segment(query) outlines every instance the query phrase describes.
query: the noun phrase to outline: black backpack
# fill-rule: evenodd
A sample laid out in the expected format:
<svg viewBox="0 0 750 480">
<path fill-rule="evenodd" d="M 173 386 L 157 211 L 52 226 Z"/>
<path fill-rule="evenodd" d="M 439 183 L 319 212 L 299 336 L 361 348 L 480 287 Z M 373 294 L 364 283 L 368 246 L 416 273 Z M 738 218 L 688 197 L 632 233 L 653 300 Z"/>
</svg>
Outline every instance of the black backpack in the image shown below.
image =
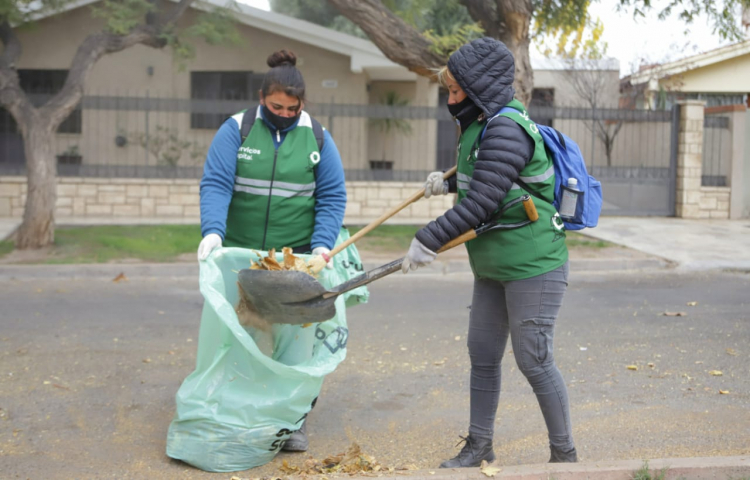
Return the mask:
<svg viewBox="0 0 750 480">
<path fill-rule="evenodd" d="M 256 107 L 249 108 L 244 112 L 241 124 L 241 128 L 240 132 L 241 136 L 241 142 L 244 143 L 255 122 L 256 114 Z M 312 129 L 317 143 L 319 152 L 321 152 L 324 144 L 324 131 L 322 125 L 314 118 L 310 116 L 312 125 Z M 247 115 L 250 111 L 251 115 Z"/>
</svg>

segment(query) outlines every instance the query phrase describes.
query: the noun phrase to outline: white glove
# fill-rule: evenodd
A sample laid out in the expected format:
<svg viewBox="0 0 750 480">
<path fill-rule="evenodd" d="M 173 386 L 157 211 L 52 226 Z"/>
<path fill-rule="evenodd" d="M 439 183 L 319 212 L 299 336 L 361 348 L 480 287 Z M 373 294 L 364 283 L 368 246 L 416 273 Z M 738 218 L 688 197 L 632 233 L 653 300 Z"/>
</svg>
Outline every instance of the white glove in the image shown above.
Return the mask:
<svg viewBox="0 0 750 480">
<path fill-rule="evenodd" d="M 437 171 L 429 174 L 424 186 L 425 190 L 424 198 L 429 198 L 434 195 L 445 195 L 449 193 L 449 186 L 448 181 L 443 179 L 443 172 Z"/>
<path fill-rule="evenodd" d="M 331 250 L 325 247 L 321 246 L 317 247 L 312 250 L 312 254 L 317 256 L 321 256 L 324 254 L 327 256 L 322 258 L 324 259 L 328 258 L 328 260 L 326 264 L 326 268 L 328 269 L 332 269 L 333 265 L 332 261 L 328 255 L 329 255 Z"/>
<path fill-rule="evenodd" d="M 198 260 L 203 261 L 207 259 L 210 254 L 214 249 L 222 247 L 222 238 L 218 234 L 212 233 L 205 236 L 199 245 L 198 252 Z"/>
<path fill-rule="evenodd" d="M 426 247 L 418 240 L 414 238 L 411 243 L 410 247 L 402 263 L 402 272 L 407 273 L 411 270 L 415 270 L 419 267 L 425 266 L 431 263 L 436 258 L 437 254 Z"/>
</svg>

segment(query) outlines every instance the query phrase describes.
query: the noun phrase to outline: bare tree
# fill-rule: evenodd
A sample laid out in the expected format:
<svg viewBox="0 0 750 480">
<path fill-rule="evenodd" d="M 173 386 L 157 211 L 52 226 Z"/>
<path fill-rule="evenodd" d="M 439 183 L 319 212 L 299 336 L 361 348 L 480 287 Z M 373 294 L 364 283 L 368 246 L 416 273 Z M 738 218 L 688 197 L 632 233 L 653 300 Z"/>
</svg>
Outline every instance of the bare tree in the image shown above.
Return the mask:
<svg viewBox="0 0 750 480">
<path fill-rule="evenodd" d="M 592 120 L 590 124 L 586 123 L 587 128 L 592 132 L 592 156 L 593 154 L 593 138 L 598 138 L 603 144 L 608 166 L 612 166 L 612 156 L 615 140 L 624 123 L 620 120 L 609 120 L 601 118 L 602 114 L 598 110 L 612 107 L 609 92 L 611 80 L 608 76 L 608 71 L 601 68 L 606 60 L 598 59 L 570 59 L 565 61 L 566 66 L 564 77 L 575 93 L 592 111 Z"/>
<path fill-rule="evenodd" d="M 20 249 L 44 247 L 54 242 L 54 211 L 56 199 L 56 169 L 53 139 L 58 127 L 75 109 L 82 99 L 87 78 L 96 62 L 106 55 L 118 52 L 139 44 L 160 49 L 170 44 L 185 53 L 190 48 L 179 42 L 176 33 L 176 24 L 194 1 L 164 2 L 153 0 L 135 0 L 125 4 L 105 0 L 96 13 L 107 20 L 107 26 L 103 31 L 91 34 L 80 44 L 71 62 L 66 80 L 61 90 L 42 105 L 35 106 L 20 84 L 17 66 L 22 54 L 22 46 L 14 28 L 29 21 L 31 15 L 45 10 L 58 11 L 68 2 L 64 0 L 40 0 L 35 2 L 11 0 L 0 0 L 0 40 L 4 47 L 0 57 L 0 104 L 10 112 L 20 129 L 25 150 L 27 173 L 27 197 L 22 225 L 16 234 L 15 245 Z M 220 12 L 216 18 L 202 17 L 214 27 L 226 20 L 226 15 Z M 30 11 L 29 7 L 36 7 L 37 11 Z"/>
</svg>

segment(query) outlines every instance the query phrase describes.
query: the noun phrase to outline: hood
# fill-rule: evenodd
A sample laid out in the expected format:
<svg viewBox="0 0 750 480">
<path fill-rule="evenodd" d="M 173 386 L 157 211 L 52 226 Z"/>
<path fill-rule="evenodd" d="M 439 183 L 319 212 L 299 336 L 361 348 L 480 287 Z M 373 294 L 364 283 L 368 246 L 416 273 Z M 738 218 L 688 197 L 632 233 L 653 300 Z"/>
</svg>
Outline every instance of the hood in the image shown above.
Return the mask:
<svg viewBox="0 0 750 480">
<path fill-rule="evenodd" d="M 515 94 L 513 85 L 515 69 L 514 57 L 505 44 L 493 38 L 485 37 L 473 41 L 463 46 L 451 55 L 448 62 L 448 68 L 458 83 L 468 96 L 484 113 L 486 117 L 492 116 L 513 99 Z"/>
</svg>

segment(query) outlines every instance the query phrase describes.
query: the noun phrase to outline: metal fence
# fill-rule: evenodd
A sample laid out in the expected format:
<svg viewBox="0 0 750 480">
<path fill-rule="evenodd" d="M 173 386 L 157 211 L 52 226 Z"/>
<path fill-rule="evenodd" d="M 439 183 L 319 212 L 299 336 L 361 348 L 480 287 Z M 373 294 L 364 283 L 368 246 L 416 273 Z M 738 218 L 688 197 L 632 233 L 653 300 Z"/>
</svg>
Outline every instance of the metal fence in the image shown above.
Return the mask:
<svg viewBox="0 0 750 480">
<path fill-rule="evenodd" d="M 704 130 L 702 160 L 702 186 L 728 186 L 728 179 L 731 173 L 731 162 L 732 142 L 729 118 L 721 114 L 713 114 L 704 116 Z"/>
<path fill-rule="evenodd" d="M 87 95 L 77 110 L 55 137 L 54 149 L 57 155 L 60 175 L 196 178 L 200 176 L 207 150 L 217 129 L 225 118 L 247 107 L 249 102 L 181 99 L 129 94 L 125 95 Z M 392 106 L 340 103 L 334 100 L 309 102 L 306 109 L 331 132 L 342 157 L 349 180 L 421 180 L 426 172 L 455 163 L 456 127 L 445 107 Z M 530 109 L 531 117 L 539 123 L 551 125 L 570 136 L 578 143 L 594 174 L 628 178 L 641 170 L 658 177 L 665 175 L 664 169 L 669 167 L 670 131 L 670 113 L 632 110 L 539 107 Z M 23 145 L 19 133 L 6 111 L 0 117 L 0 173 L 24 173 Z"/>
</svg>

